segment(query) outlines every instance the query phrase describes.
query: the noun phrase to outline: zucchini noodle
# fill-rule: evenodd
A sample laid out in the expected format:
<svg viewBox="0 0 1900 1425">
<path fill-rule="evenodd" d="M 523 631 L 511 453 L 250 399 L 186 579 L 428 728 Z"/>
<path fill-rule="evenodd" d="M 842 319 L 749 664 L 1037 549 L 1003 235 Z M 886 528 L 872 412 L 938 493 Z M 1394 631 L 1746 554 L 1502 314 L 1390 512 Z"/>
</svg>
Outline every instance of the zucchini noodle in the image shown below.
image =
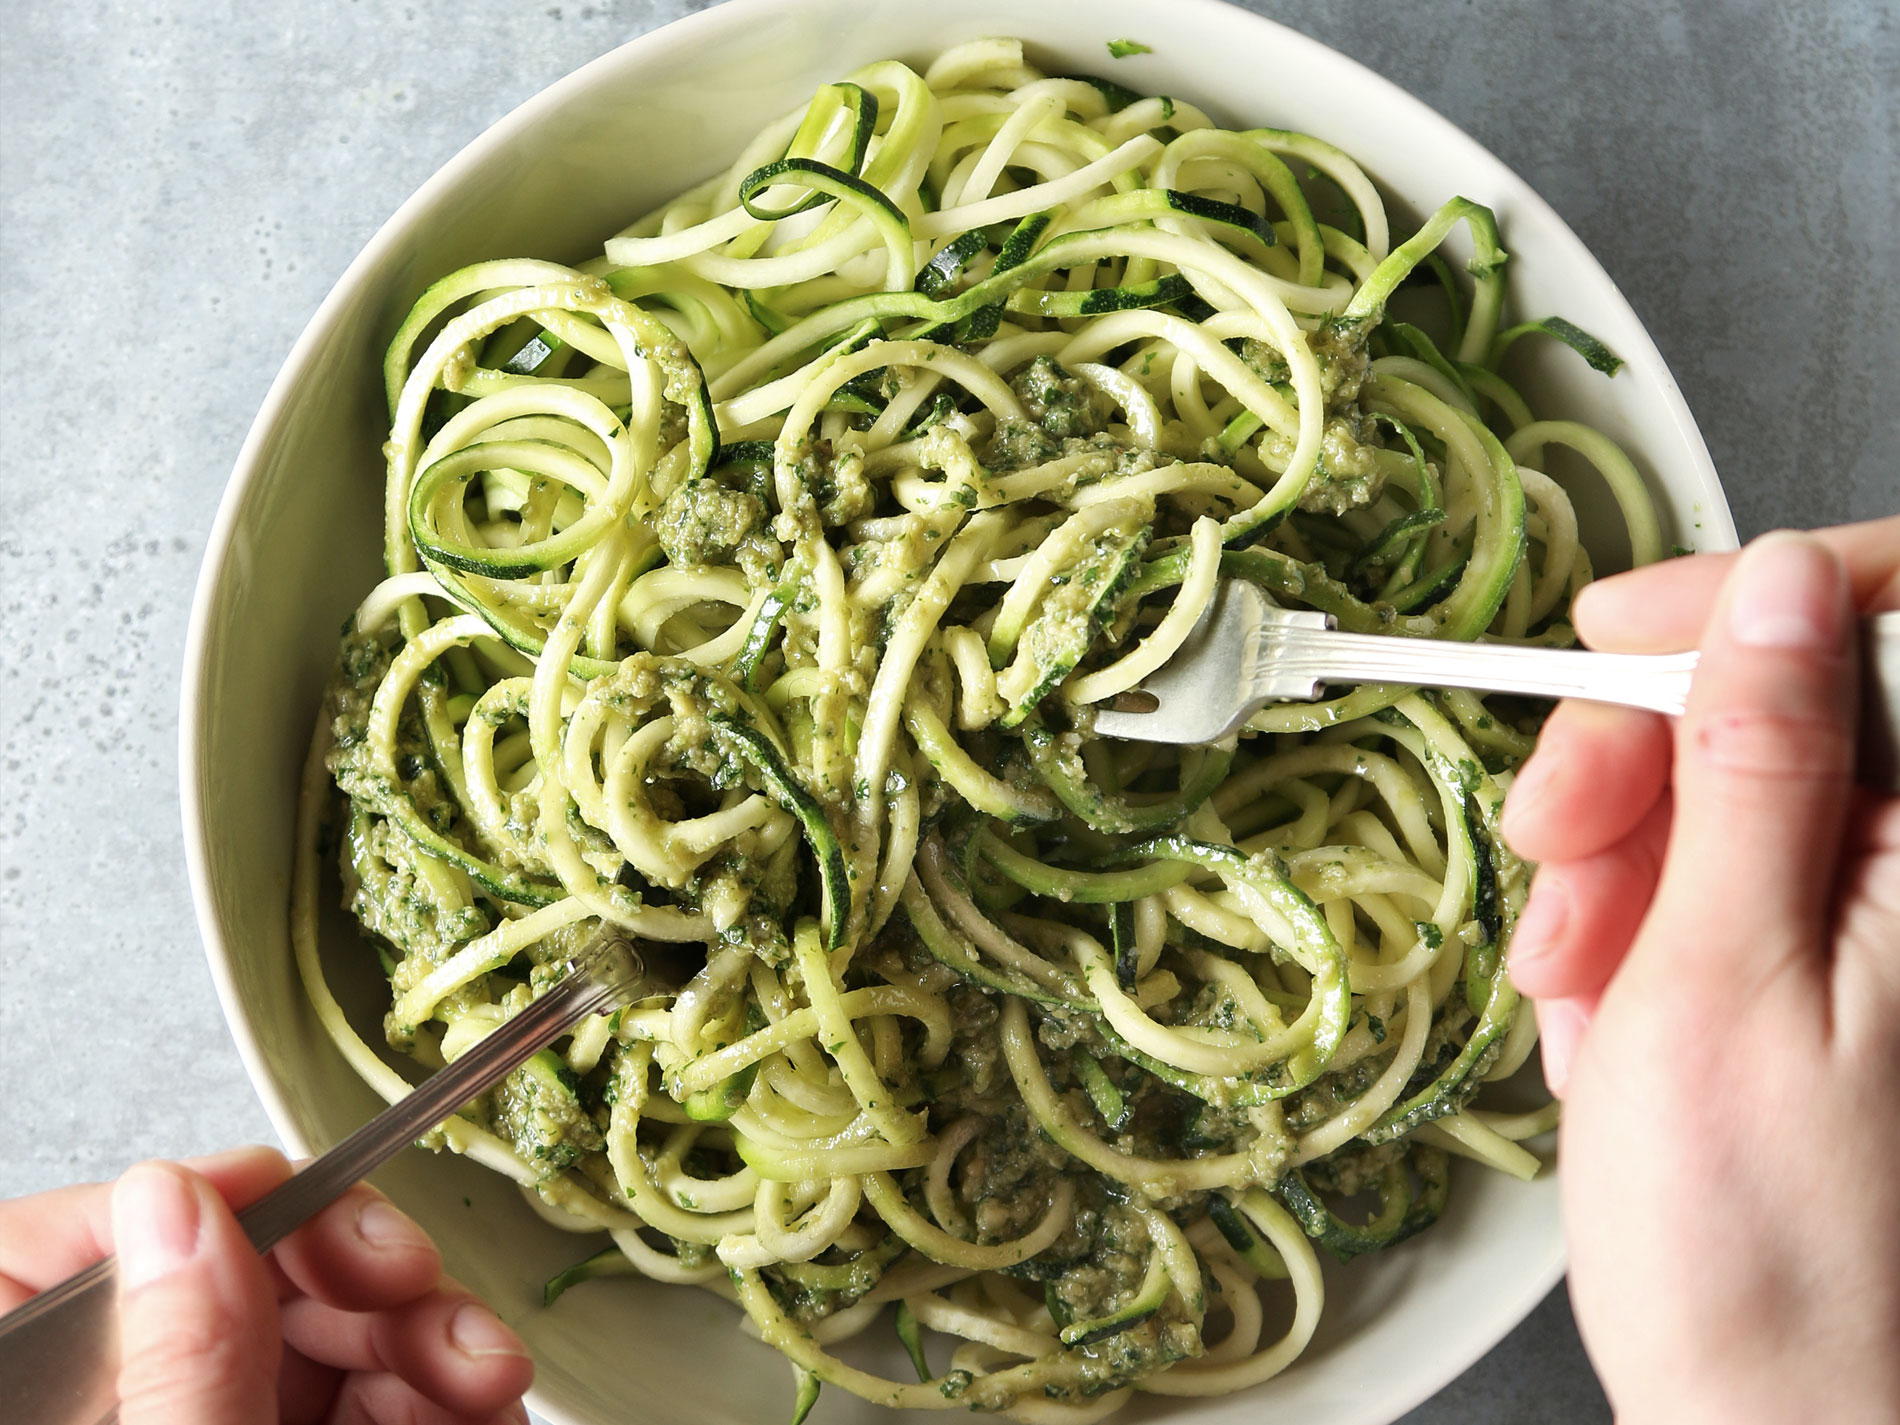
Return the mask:
<svg viewBox="0 0 1900 1425">
<path fill-rule="evenodd" d="M 1015 40 L 957 47 L 921 73 L 884 61 L 825 86 L 720 173 L 609 239 L 593 262 L 485 261 L 436 282 L 402 325 L 387 357 L 387 575 L 347 627 L 306 773 L 292 914 L 299 965 L 318 1015 L 354 1066 L 391 1099 L 409 1087 L 352 1030 L 323 981 L 315 937 L 321 850 L 336 848 L 343 892 L 389 978 L 385 1038 L 429 1067 L 451 1060 L 533 999 L 603 924 L 632 936 L 667 982 L 543 1052 L 433 1136 L 515 1178 L 552 1222 L 612 1240 L 547 1287 L 625 1273 L 718 1291 L 795 1367 L 799 1421 L 823 1382 L 896 1407 L 996 1409 L 1025 1421 L 1095 1421 L 1139 1392 L 1196 1396 L 1257 1385 L 1298 1358 L 1323 1309 L 1318 1249 L 1341 1259 L 1393 1246 L 1440 1214 L 1453 1153 L 1526 1178 L 1555 1112 L 1486 1100 L 1485 1085 L 1524 1063 L 1536 1031 L 1501 965 L 1529 875 L 1497 834 L 1503 794 L 1545 711 L 1529 701 L 1372 686 L 1263 710 L 1240 736 L 1206 749 L 1117 743 L 1092 734 L 1094 705 L 1128 691 L 1177 652 L 1225 578 L 1245 580 L 1355 631 L 1560 643 L 1590 566 L 1554 450 L 1612 490 L 1639 561 L 1660 554 L 1659 524 L 1633 464 L 1598 432 L 1534 414 L 1495 366 L 1518 337 L 1544 331 L 1613 373 L 1614 357 L 1561 320 L 1499 329 L 1505 255 L 1490 211 L 1455 197 L 1395 247 L 1376 189 L 1346 154 L 1301 133 L 1221 130 L 1190 104 L 1036 71 Z M 883 1379 L 833 1354 L 890 1304 L 919 1380 Z"/>
</svg>

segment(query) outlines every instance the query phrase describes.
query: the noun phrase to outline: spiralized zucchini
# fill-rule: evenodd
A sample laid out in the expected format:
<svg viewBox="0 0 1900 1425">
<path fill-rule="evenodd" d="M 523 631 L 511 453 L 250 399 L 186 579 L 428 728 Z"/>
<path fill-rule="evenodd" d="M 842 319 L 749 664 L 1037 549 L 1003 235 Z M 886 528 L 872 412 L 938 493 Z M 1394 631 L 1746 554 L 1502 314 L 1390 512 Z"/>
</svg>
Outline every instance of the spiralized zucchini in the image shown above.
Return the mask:
<svg viewBox="0 0 1900 1425">
<path fill-rule="evenodd" d="M 523 259 L 467 267 L 426 291 L 388 351 L 387 573 L 349 627 L 307 769 L 293 919 L 301 973 L 342 1052 L 388 1098 L 408 1088 L 343 1020 L 316 957 L 318 846 L 336 843 L 345 899 L 376 945 L 391 984 L 386 1036 L 426 1066 L 453 1059 L 540 992 L 603 922 L 636 937 L 679 985 L 578 1031 L 440 1130 L 441 1142 L 514 1178 L 554 1222 L 611 1237 L 548 1287 L 628 1272 L 723 1293 L 796 1368 L 800 1419 L 824 1382 L 897 1407 L 999 1409 L 1025 1422 L 1101 1420 L 1137 1391 L 1200 1396 L 1257 1385 L 1298 1357 L 1322 1309 L 1319 1257 L 1382 1250 L 1434 1221 L 1453 1153 L 1528 1178 L 1540 1161 L 1519 1145 L 1556 1115 L 1486 1110 L 1482 1090 L 1526 1061 L 1536 1030 L 1501 966 L 1528 877 L 1496 832 L 1507 776 L 1528 752 L 1541 709 L 1512 700 L 1369 685 L 1263 711 L 1236 740 L 1176 750 L 1093 737 L 1091 706 L 1132 688 L 1177 650 L 1223 579 L 1244 579 L 1359 631 L 1559 643 L 1589 566 L 1563 484 L 1536 468 L 1553 446 L 1578 453 L 1611 483 L 1639 562 L 1659 554 L 1658 523 L 1629 460 L 1594 431 L 1534 415 L 1496 369 L 1509 344 L 1543 331 L 1613 374 L 1616 358 L 1564 321 L 1500 328 L 1505 257 L 1491 213 L 1456 197 L 1395 247 L 1377 191 L 1347 155 L 1303 133 L 1221 130 L 1190 103 L 1037 72 L 1014 40 L 956 47 L 920 75 L 894 61 L 864 67 L 766 130 L 726 170 L 626 229 L 579 269 Z M 918 1382 L 875 1377 L 832 1354 L 891 1303 Z"/>
</svg>

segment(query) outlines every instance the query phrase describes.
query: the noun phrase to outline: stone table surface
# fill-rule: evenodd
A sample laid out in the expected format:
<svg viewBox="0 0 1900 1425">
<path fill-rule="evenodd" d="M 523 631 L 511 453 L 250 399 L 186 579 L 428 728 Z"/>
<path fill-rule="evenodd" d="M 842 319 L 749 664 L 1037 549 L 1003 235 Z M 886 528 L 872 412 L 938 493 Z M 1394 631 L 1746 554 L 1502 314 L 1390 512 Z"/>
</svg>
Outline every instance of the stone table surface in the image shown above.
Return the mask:
<svg viewBox="0 0 1900 1425">
<path fill-rule="evenodd" d="M 176 796 L 176 706 L 189 595 L 213 512 L 243 434 L 279 363 L 330 284 L 383 220 L 444 160 L 510 108 L 581 63 L 698 5 L 669 0 L 287 3 L 220 0 L 9 0 L 0 10 L 0 394 L 4 404 L 0 558 L 0 704 L 6 731 L 0 853 L 0 1196 L 115 1174 L 133 1160 L 273 1138 L 222 1023 L 201 954 L 184 877 Z M 1743 534 L 1871 517 L 1899 506 L 1900 378 L 1900 23 L 1889 0 L 1384 0 L 1287 0 L 1252 6 L 1361 59 L 1448 115 L 1532 182 L 1596 252 L 1656 337 L 1708 439 Z M 1407 1420 L 1419 1424 L 1608 1420 L 1560 1290 L 1497 1348 Z"/>
</svg>

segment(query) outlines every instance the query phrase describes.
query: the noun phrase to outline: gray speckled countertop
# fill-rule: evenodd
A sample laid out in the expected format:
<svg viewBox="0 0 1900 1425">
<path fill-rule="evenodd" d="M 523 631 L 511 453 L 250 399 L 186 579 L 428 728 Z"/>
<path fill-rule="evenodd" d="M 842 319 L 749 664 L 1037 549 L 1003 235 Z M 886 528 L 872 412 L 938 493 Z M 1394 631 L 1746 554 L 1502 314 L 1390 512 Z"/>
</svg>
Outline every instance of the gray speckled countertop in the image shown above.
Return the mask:
<svg viewBox="0 0 1900 1425">
<path fill-rule="evenodd" d="M 283 0 L 70 0 L 0 8 L 0 433 L 0 703 L 6 731 L 0 855 L 0 1196 L 114 1174 L 131 1161 L 272 1137 L 220 1019 L 192 920 L 176 808 L 176 701 L 189 593 L 215 506 L 243 434 L 280 361 L 328 287 L 374 230 L 445 158 L 524 98 L 612 46 L 700 5 L 673 0 L 287 3 Z M 1583 236 L 1647 322 L 1702 425 L 1743 532 L 1871 517 L 1900 508 L 1900 341 L 1900 15 L 1888 0 L 1288 0 L 1251 6 L 1364 60 L 1451 117 L 1523 174 Z M 1495 1351 L 1407 1420 L 1474 1424 L 1608 1420 L 1560 1290 Z"/>
</svg>

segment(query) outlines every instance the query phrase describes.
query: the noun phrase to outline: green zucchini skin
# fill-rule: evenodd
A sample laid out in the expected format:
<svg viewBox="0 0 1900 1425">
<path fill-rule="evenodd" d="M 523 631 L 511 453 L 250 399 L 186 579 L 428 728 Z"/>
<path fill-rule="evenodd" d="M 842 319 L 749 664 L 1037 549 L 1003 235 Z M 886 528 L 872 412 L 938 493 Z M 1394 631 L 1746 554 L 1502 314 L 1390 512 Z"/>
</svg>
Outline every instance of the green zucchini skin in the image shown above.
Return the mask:
<svg viewBox="0 0 1900 1425">
<path fill-rule="evenodd" d="M 795 1367 L 795 1396 L 790 1425 L 803 1425 L 817 1403 L 822 1384 L 817 1374 Z"/>
<path fill-rule="evenodd" d="M 1199 760 L 1192 774 L 1184 779 L 1177 793 L 1137 804 L 1120 794 L 1108 792 L 1089 784 L 1077 758 L 1062 751 L 1061 736 L 1036 721 L 1024 724 L 1023 741 L 1037 774 L 1068 810 L 1095 831 L 1110 834 L 1130 834 L 1151 832 L 1171 827 L 1200 809 L 1225 778 L 1235 756 L 1232 748 L 1209 749 Z"/>
<path fill-rule="evenodd" d="M 826 190 L 818 189 L 790 206 L 774 209 L 757 202 L 755 195 L 786 174 L 806 171 L 803 165 L 819 166 L 809 157 L 793 157 L 791 149 L 801 146 L 802 129 L 779 161 L 754 171 L 740 187 L 740 201 L 751 215 L 767 221 L 776 221 L 808 211 L 826 202 Z M 847 152 L 849 161 L 845 169 L 829 169 L 856 178 L 861 174 L 879 114 L 879 104 L 875 95 L 857 84 L 846 81 L 825 87 L 835 92 L 853 114 L 852 132 Z"/>
<path fill-rule="evenodd" d="M 1125 990 L 1134 989 L 1136 981 L 1138 948 L 1136 943 L 1132 908 L 1128 902 L 1117 902 L 1109 907 L 1110 925 L 1110 942 L 1114 955 L 1118 983 Z"/>
<path fill-rule="evenodd" d="M 1128 1332 L 1156 1315 L 1165 1305 L 1172 1287 L 1167 1275 L 1151 1271 L 1146 1286 L 1117 1309 L 1099 1316 L 1081 1320 L 1072 1319 L 1060 1327 L 1059 1336 L 1064 1345 L 1073 1348 L 1089 1346 Z"/>
<path fill-rule="evenodd" d="M 1135 1049 L 1100 1016 L 1100 1007 L 1078 982 L 1059 990 L 1050 990 L 986 960 L 974 944 L 947 923 L 919 882 L 913 879 L 905 888 L 900 903 L 921 947 L 940 964 L 987 991 L 1091 1016 L 1093 1032 L 1107 1045 L 1110 1052 L 1159 1081 L 1202 1102 L 1221 1108 L 1259 1106 L 1286 1097 L 1304 1085 L 1284 1075 L 1212 1076 L 1181 1069 Z"/>
<path fill-rule="evenodd" d="M 452 273 L 417 299 L 386 354 L 385 582 L 352 621 L 350 661 L 314 757 L 346 793 L 342 879 L 408 1022 L 383 1025 L 392 1044 L 447 1058 L 542 990 L 598 923 L 681 945 L 682 988 L 588 1025 L 439 1133 L 599 1222 L 675 1240 L 686 1276 L 715 1251 L 757 1332 L 794 1364 L 793 1425 L 812 1415 L 823 1383 L 896 1405 L 1007 1410 L 1116 1392 L 1199 1352 L 1209 1282 L 1293 1293 L 1309 1322 L 1320 1251 L 1344 1261 L 1402 1244 L 1443 1211 L 1447 1144 L 1482 1157 L 1484 1116 L 1451 1122 L 1533 1039 L 1504 964 L 1529 875 L 1497 831 L 1504 775 L 1531 747 L 1533 708 L 1372 684 L 1264 709 L 1224 746 L 1149 750 L 1096 735 L 1090 692 L 1129 682 L 1180 635 L 1217 572 L 1358 633 L 1567 642 L 1570 601 L 1592 572 L 1562 486 L 1537 473 L 1545 447 L 1568 446 L 1610 485 L 1641 560 L 1662 538 L 1633 463 L 1585 427 L 1535 412 L 1501 369 L 1525 337 L 1550 337 L 1608 376 L 1617 356 L 1564 320 L 1505 316 L 1503 235 L 1488 208 L 1456 197 L 1396 240 L 1372 182 L 1330 144 L 1279 129 L 1221 130 L 1191 104 L 1082 75 L 1015 97 L 1030 61 L 993 39 L 926 76 L 887 60 L 828 84 L 675 206 L 643 217 L 580 267 L 506 259 Z M 932 1373 L 920 1319 L 954 1323 L 1020 1282 L 1043 1282 L 1048 1320 L 1012 1309 L 987 1327 L 1021 1362 Z M 875 1379 L 828 1352 L 826 1318 L 855 1308 L 885 1283 L 917 1382 Z M 633 1266 L 612 1249 L 556 1275 L 544 1297 Z M 375 1066 L 337 1011 L 324 1024 L 372 1079 Z M 948 1287 L 922 1257 L 954 1268 L 1013 1277 Z"/>
<path fill-rule="evenodd" d="M 1230 1246 L 1265 1280 L 1284 1280 L 1289 1275 L 1285 1261 L 1271 1245 L 1263 1241 L 1246 1220 L 1224 1196 L 1217 1194 L 1210 1197 L 1208 1203 L 1209 1216 Z"/>
<path fill-rule="evenodd" d="M 900 1299 L 895 1312 L 894 1329 L 912 1363 L 920 1382 L 928 1382 L 933 1378 L 928 1363 L 923 1343 L 920 1326 L 908 1302 Z"/>
<path fill-rule="evenodd" d="M 637 1270 L 629 1259 L 616 1247 L 609 1247 L 590 1256 L 550 1278 L 545 1285 L 543 1293 L 543 1306 L 551 1306 L 572 1287 L 583 1282 L 600 1278 L 637 1275 Z"/>
<path fill-rule="evenodd" d="M 1071 1060 L 1075 1071 L 1109 1131 L 1119 1133 L 1126 1127 L 1133 1113 L 1133 1106 L 1096 1060 L 1083 1050 L 1072 1051 Z"/>
<path fill-rule="evenodd" d="M 734 751 L 754 767 L 770 793 L 798 819 L 817 866 L 826 916 L 827 948 L 836 948 L 844 939 L 850 914 L 851 896 L 843 845 L 822 804 L 804 789 L 786 766 L 779 752 L 761 732 L 729 713 L 718 711 L 709 714 L 709 721 L 722 732 Z"/>
<path fill-rule="evenodd" d="M 1273 1191 L 1313 1241 L 1341 1262 L 1396 1245 L 1430 1226 L 1441 1214 L 1447 1197 L 1449 1177 L 1446 1155 L 1430 1146 L 1415 1145 L 1387 1171 L 1378 1189 L 1381 1205 L 1379 1212 L 1366 1224 L 1356 1226 L 1345 1221 L 1321 1200 L 1298 1169 L 1289 1172 Z M 1420 1186 L 1413 1187 L 1412 1176 L 1418 1177 Z"/>
<path fill-rule="evenodd" d="M 701 1122 L 726 1122 L 743 1105 L 757 1075 L 757 1064 L 749 1066 L 710 1089 L 702 1090 L 687 1097 L 681 1104 L 689 1118 Z"/>
<path fill-rule="evenodd" d="M 1020 657 L 1033 657 L 1034 673 L 1027 689 L 1018 696 L 999 721 L 1004 729 L 1018 728 L 1080 663 L 1138 571 L 1140 557 L 1151 537 L 1150 528 L 1113 529 L 1096 541 L 1093 551 L 1068 575 L 1071 579 L 1093 585 L 1085 590 L 1078 606 L 1064 597 L 1068 590 L 1056 590 L 1027 624 L 1016 641 Z M 1061 600 L 1061 608 L 1047 607 Z"/>
</svg>

